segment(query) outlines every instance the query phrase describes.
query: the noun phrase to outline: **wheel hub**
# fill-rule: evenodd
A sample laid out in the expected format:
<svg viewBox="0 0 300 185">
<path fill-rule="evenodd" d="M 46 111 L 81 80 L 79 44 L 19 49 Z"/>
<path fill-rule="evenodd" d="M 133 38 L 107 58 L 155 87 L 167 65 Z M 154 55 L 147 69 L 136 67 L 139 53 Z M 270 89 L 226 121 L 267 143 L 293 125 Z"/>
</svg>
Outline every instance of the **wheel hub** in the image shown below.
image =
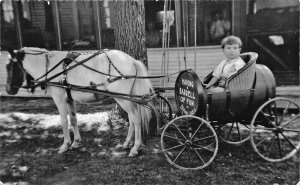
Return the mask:
<svg viewBox="0 0 300 185">
<path fill-rule="evenodd" d="M 185 145 L 187 146 L 191 146 L 192 145 L 192 141 L 190 140 L 186 140 Z"/>
<path fill-rule="evenodd" d="M 276 127 L 274 131 L 274 133 L 278 134 L 279 133 L 283 133 L 284 129 L 281 127 Z"/>
</svg>

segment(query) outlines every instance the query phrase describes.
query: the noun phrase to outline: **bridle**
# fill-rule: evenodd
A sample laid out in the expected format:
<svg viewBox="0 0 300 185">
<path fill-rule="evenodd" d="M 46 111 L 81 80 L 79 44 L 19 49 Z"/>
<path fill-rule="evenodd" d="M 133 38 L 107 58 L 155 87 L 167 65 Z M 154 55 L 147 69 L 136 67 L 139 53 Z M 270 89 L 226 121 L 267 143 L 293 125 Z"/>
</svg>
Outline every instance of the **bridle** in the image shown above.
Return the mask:
<svg viewBox="0 0 300 185">
<path fill-rule="evenodd" d="M 24 58 L 23 59 L 23 60 L 19 61 L 17 56 L 12 57 L 10 54 L 9 59 L 10 61 L 17 64 L 18 67 L 20 68 L 24 75 L 31 75 L 24 69 L 23 65 L 22 61 L 23 62 Z M 25 55 L 37 55 L 46 54 L 46 74 L 47 72 L 49 63 L 48 56 L 46 51 L 44 52 L 25 52 L 21 50 L 18 50 L 17 55 L 20 53 L 24 54 L 24 56 L 25 58 Z M 33 86 L 26 84 L 28 85 L 15 86 L 13 87 L 21 88 L 30 89 L 28 88 L 33 88 Z"/>
</svg>

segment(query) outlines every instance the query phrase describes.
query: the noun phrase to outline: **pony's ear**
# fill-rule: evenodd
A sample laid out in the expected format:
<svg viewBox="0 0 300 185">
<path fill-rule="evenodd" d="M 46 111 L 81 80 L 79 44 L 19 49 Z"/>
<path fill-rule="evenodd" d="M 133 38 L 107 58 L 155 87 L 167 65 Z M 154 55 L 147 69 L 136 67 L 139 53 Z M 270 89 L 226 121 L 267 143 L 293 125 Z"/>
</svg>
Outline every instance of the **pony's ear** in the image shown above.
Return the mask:
<svg viewBox="0 0 300 185">
<path fill-rule="evenodd" d="M 21 52 L 19 49 L 19 51 L 15 53 L 16 57 L 18 61 L 23 61 L 25 56 L 25 52 L 21 50 Z"/>
<path fill-rule="evenodd" d="M 13 49 L 9 47 L 8 46 L 7 50 L 13 59 L 13 56 L 14 58 L 16 54 L 15 54 Z"/>
</svg>

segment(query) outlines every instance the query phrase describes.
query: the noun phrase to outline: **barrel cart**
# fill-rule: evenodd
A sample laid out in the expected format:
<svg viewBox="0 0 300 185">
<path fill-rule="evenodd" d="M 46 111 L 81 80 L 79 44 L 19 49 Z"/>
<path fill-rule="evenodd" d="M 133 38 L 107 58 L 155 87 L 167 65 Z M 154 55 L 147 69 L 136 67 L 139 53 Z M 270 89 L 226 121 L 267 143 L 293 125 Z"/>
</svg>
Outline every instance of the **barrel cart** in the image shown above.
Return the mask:
<svg viewBox="0 0 300 185">
<path fill-rule="evenodd" d="M 293 156 L 300 149 L 300 121 L 299 106 L 290 99 L 286 98 L 275 97 L 275 79 L 271 71 L 265 66 L 260 64 L 256 64 L 257 54 L 252 52 L 241 54 L 241 56 L 247 64 L 234 75 L 228 78 L 225 85 L 224 92 L 216 93 L 207 93 L 204 87 L 212 77 L 212 72 L 201 82 L 195 72 L 191 71 L 184 71 L 179 74 L 176 80 L 175 87 L 175 99 L 178 110 L 181 116 L 175 118 L 161 128 L 161 145 L 162 151 L 168 162 L 172 165 L 180 169 L 189 169 L 193 170 L 202 169 L 208 166 L 214 159 L 217 153 L 220 139 L 226 143 L 238 145 L 250 140 L 253 149 L 264 159 L 271 162 L 278 162 L 283 161 Z"/>
</svg>

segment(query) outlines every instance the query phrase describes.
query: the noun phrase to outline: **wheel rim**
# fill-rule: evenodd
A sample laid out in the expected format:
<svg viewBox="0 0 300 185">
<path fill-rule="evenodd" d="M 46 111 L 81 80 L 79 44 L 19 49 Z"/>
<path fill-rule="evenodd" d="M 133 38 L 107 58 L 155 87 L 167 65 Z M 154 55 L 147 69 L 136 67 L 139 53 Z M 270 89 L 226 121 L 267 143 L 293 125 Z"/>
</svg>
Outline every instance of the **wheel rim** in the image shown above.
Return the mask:
<svg viewBox="0 0 300 185">
<path fill-rule="evenodd" d="M 291 100 L 287 98 L 274 98 L 264 103 L 256 112 L 251 122 L 250 128 L 251 132 L 250 133 L 251 143 L 255 151 L 264 159 L 271 162 L 278 162 L 283 161 L 290 158 L 299 150 L 300 146 L 300 121 L 299 106 Z"/>
<path fill-rule="evenodd" d="M 161 130 L 160 129 L 160 117 L 158 112 L 156 108 L 157 107 L 154 107 L 151 103 L 147 103 L 146 107 L 148 107 L 152 112 L 151 125 L 149 125 L 150 135 L 159 135 Z"/>
<path fill-rule="evenodd" d="M 220 139 L 226 143 L 236 145 L 242 144 L 250 138 L 250 126 L 248 122 L 248 126 L 245 122 L 231 122 L 233 123 L 228 123 L 220 125 L 218 129 Z"/>
<path fill-rule="evenodd" d="M 194 116 L 189 116 L 181 116 L 174 119 L 166 125 L 162 133 L 161 138 L 161 143 L 162 151 L 168 162 L 177 168 L 185 170 L 193 170 L 202 169 L 208 166 L 212 162 L 215 157 L 217 153 L 218 147 L 218 139 L 216 134 L 212 126 L 206 121 L 201 118 Z"/>
</svg>

